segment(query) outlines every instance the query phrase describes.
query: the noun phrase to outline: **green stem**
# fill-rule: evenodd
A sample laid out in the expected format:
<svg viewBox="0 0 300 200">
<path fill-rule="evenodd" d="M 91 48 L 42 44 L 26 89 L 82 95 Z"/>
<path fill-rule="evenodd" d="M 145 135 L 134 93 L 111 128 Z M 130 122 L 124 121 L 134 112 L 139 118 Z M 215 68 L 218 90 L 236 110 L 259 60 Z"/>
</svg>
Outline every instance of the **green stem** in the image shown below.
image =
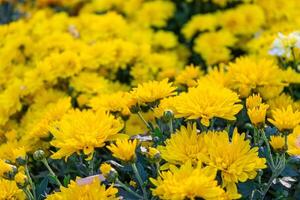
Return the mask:
<svg viewBox="0 0 300 200">
<path fill-rule="evenodd" d="M 29 190 L 28 190 L 26 187 L 22 189 L 23 191 L 26 195 L 29 200 L 35 200 L 36 199 Z"/>
<path fill-rule="evenodd" d="M 155 164 L 157 172 L 157 176 L 160 175 L 160 166 L 159 162 L 155 162 Z"/>
<path fill-rule="evenodd" d="M 62 187 L 62 184 L 61 183 L 54 172 L 53 171 L 49 165 L 46 159 L 44 158 L 42 161 L 42 162 L 46 167 L 49 171 L 50 173 L 54 178 L 59 186 Z"/>
<path fill-rule="evenodd" d="M 172 134 L 173 132 L 173 120 L 171 118 L 169 122 L 170 133 Z"/>
<path fill-rule="evenodd" d="M 92 156 L 92 158 L 88 161 L 89 167 L 88 165 L 89 169 L 89 174 L 91 177 L 94 173 L 93 174 L 94 168 L 94 152 Z"/>
<path fill-rule="evenodd" d="M 144 186 L 144 184 L 140 176 L 137 168 L 135 163 L 133 163 L 132 166 L 133 170 L 138 181 L 142 190 L 144 199 L 145 200 L 149 199 L 147 198 L 147 194 L 146 190 Z"/>
<path fill-rule="evenodd" d="M 119 180 L 117 178 L 116 183 L 120 185 L 120 187 L 121 187 L 128 192 L 136 197 L 140 199 L 142 199 L 144 198 L 140 195 L 131 190 L 131 189 Z"/>
<path fill-rule="evenodd" d="M 32 180 L 30 175 L 27 163 L 26 161 L 25 168 L 25 172 L 28 178 L 29 183 L 31 187 L 33 193 L 34 199 L 38 199 L 36 197 L 35 185 Z"/>
<path fill-rule="evenodd" d="M 282 154 L 282 156 L 278 162 L 273 172 L 272 171 L 272 175 L 268 182 L 266 187 L 262 193 L 262 199 L 264 199 L 264 198 L 271 186 L 273 182 L 281 173 L 284 170 L 285 166 L 285 154 Z"/>
<path fill-rule="evenodd" d="M 140 112 L 137 112 L 138 115 L 140 119 L 144 122 L 148 129 L 149 128 L 151 131 L 151 127 L 147 121 L 145 120 Z"/>
<path fill-rule="evenodd" d="M 273 172 L 275 170 L 275 166 L 273 158 L 271 151 L 271 149 L 267 138 L 264 131 L 262 129 L 261 134 L 263 139 L 267 147 L 268 155 L 270 162 L 270 166 Z"/>
</svg>

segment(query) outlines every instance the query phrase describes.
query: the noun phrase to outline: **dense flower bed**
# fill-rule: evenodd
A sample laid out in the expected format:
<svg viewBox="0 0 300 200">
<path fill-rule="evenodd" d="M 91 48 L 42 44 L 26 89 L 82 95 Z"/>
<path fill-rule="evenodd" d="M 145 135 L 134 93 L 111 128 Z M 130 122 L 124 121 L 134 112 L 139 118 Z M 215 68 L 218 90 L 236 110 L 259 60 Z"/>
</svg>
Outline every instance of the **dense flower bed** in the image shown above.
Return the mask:
<svg viewBox="0 0 300 200">
<path fill-rule="evenodd" d="M 119 199 L 169 200 L 202 199 L 299 199 L 300 155 L 300 42 L 300 3 L 296 0 L 134 0 L 58 0 L 12 1 L 0 0 L 0 199 L 27 199 L 31 200 L 50 199 L 84 199 L 88 200 Z"/>
</svg>

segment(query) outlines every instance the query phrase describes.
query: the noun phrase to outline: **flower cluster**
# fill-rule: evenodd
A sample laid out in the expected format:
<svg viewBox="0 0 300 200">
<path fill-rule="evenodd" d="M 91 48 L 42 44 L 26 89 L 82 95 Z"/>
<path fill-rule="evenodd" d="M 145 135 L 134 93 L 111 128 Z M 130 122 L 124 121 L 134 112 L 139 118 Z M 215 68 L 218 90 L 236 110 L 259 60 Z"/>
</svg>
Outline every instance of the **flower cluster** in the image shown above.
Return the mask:
<svg viewBox="0 0 300 200">
<path fill-rule="evenodd" d="M 14 1 L 0 0 L 0 199 L 27 199 L 31 200 L 52 199 L 112 200 L 117 199 L 151 200 L 156 199 L 181 200 L 192 199 L 224 200 L 237 199 L 299 199 L 300 158 L 300 5 L 297 0 L 187 0 L 183 1 L 161 0 L 54 0 Z"/>
</svg>

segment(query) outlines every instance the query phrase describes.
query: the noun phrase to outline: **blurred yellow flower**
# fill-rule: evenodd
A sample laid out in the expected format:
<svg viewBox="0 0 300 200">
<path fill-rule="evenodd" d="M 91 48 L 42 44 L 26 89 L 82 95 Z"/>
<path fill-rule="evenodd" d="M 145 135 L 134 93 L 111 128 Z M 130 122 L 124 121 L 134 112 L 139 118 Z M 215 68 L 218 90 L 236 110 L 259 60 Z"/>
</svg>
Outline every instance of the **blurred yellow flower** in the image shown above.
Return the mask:
<svg viewBox="0 0 300 200">
<path fill-rule="evenodd" d="M 176 93 L 175 94 L 176 87 L 172 87 L 172 83 L 168 83 L 168 79 L 165 79 L 161 81 L 151 81 L 141 84 L 140 84 L 135 88 L 133 88 L 132 92 L 132 96 L 135 101 L 140 104 L 147 103 L 151 103 L 169 96 L 175 95 Z"/>
<path fill-rule="evenodd" d="M 3 179 L 4 178 L 0 178 L 0 199 L 7 200 L 25 200 L 25 195 L 22 190 L 17 187 L 16 182 Z"/>
<path fill-rule="evenodd" d="M 284 130 L 290 131 L 294 129 L 300 122 L 300 112 L 297 110 L 294 111 L 291 105 L 290 105 L 286 108 L 272 110 L 272 118 L 269 118 L 268 121 L 274 125 L 281 131 L 286 131 Z"/>
<path fill-rule="evenodd" d="M 201 71 L 200 66 L 189 65 L 177 75 L 175 82 L 179 84 L 185 85 L 189 87 L 193 87 L 197 85 L 197 80 L 203 75 L 203 71 Z"/>
<path fill-rule="evenodd" d="M 125 162 L 133 162 L 136 158 L 135 149 L 136 151 L 137 144 L 137 140 L 132 140 L 134 141 L 128 140 L 118 140 L 117 139 L 116 144 L 112 144 L 109 146 L 106 147 L 113 153 L 113 156 Z"/>
<path fill-rule="evenodd" d="M 296 156 L 300 156 L 300 126 L 297 126 L 289 136 L 288 134 L 288 151 L 287 151 L 289 155 Z"/>
<path fill-rule="evenodd" d="M 242 97 L 248 97 L 251 91 L 258 92 L 264 98 L 271 98 L 276 96 L 280 94 L 283 89 L 284 84 L 283 81 L 282 72 L 276 64 L 274 64 L 273 60 L 265 59 L 260 59 L 258 60 L 254 58 L 246 57 L 236 58 L 235 62 L 229 64 L 228 71 L 227 75 L 229 76 L 230 84 L 231 88 L 238 90 Z"/>
</svg>

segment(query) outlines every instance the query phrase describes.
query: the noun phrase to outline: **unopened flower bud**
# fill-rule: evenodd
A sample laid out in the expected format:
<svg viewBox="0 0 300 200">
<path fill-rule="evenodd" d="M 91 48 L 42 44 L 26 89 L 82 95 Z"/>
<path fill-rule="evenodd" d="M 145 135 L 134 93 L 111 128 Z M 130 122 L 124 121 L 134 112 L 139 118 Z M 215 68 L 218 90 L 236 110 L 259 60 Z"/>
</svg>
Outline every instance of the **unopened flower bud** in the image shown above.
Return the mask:
<svg viewBox="0 0 300 200">
<path fill-rule="evenodd" d="M 42 150 L 38 150 L 34 152 L 33 156 L 34 160 L 39 161 L 43 160 L 44 158 L 45 160 L 45 152 Z"/>
<path fill-rule="evenodd" d="M 168 122 L 174 118 L 174 114 L 172 110 L 167 110 L 165 111 L 164 112 L 162 118 L 162 119 L 164 122 Z"/>
<path fill-rule="evenodd" d="M 103 163 L 102 165 L 101 163 L 100 170 L 103 175 L 107 180 L 109 182 L 114 182 L 118 176 L 118 172 L 109 164 L 107 163 Z"/>
<path fill-rule="evenodd" d="M 18 172 L 15 176 L 14 178 L 16 183 L 17 183 L 17 184 L 19 188 L 23 188 L 26 187 L 27 183 L 28 185 L 28 179 L 26 175 L 22 172 Z"/>
</svg>

